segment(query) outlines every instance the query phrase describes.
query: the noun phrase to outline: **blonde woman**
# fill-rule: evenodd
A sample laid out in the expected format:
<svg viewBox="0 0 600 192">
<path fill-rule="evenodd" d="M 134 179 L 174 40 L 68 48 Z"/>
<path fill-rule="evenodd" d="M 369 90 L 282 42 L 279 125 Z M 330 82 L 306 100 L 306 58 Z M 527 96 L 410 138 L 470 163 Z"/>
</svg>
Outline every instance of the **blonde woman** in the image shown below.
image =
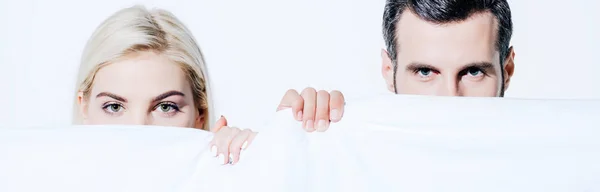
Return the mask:
<svg viewBox="0 0 600 192">
<path fill-rule="evenodd" d="M 159 9 L 148 10 L 141 6 L 136 6 L 117 11 L 99 26 L 88 41 L 84 50 L 78 74 L 74 110 L 74 124 L 106 124 L 151 125 L 195 128 L 215 132 L 212 149 L 224 156 L 224 163 L 236 163 L 239 159 L 239 149 L 248 146 L 256 133 L 249 130 L 242 130 L 232 127 L 227 127 L 226 121 L 223 117 L 211 127 L 212 107 L 210 90 L 203 55 L 191 33 L 180 21 L 167 11 Z M 330 121 L 339 121 L 343 108 L 344 97 L 337 91 L 329 93 L 308 88 L 304 90 L 301 96 L 294 91 L 288 91 L 277 110 L 291 106 L 295 118 L 304 122 L 307 131 L 311 132 L 315 130 L 325 131 Z M 330 111 L 334 111 L 335 117 L 329 117 Z M 326 126 L 322 124 L 322 120 L 327 120 Z"/>
</svg>

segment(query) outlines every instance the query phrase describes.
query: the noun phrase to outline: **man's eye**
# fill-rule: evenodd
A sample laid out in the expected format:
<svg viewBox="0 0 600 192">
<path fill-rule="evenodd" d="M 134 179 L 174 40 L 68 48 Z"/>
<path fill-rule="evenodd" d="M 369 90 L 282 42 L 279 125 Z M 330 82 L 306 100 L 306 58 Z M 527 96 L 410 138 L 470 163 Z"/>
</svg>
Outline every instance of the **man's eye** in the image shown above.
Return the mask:
<svg viewBox="0 0 600 192">
<path fill-rule="evenodd" d="M 483 71 L 481 69 L 475 68 L 471 68 L 467 70 L 467 74 L 472 76 L 476 76 L 483 75 Z"/>
<path fill-rule="evenodd" d="M 421 69 L 417 69 L 416 72 L 421 76 L 426 76 L 424 77 L 430 76 L 433 71 L 431 69 L 425 68 L 419 68 Z"/>
</svg>

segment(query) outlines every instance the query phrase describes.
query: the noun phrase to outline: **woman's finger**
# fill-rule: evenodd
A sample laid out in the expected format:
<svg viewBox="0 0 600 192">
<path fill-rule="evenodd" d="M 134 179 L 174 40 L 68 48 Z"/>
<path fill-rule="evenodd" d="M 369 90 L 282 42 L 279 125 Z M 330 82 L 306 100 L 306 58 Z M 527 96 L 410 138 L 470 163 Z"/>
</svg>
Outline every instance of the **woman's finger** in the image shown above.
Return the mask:
<svg viewBox="0 0 600 192">
<path fill-rule="evenodd" d="M 232 157 L 232 164 L 236 164 L 239 160 L 241 152 L 243 148 L 247 147 L 247 140 L 252 132 L 251 130 L 245 129 L 236 135 L 231 142 L 229 146 L 229 151 Z"/>
</svg>

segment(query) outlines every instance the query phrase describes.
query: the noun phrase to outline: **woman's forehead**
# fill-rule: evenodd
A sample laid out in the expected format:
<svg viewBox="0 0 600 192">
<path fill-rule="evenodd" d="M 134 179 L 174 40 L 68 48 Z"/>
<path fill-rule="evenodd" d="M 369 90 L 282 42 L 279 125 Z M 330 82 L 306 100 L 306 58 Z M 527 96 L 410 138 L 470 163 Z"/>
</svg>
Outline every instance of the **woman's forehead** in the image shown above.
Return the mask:
<svg viewBox="0 0 600 192">
<path fill-rule="evenodd" d="M 153 97 L 162 93 L 173 90 L 181 92 L 191 96 L 191 88 L 186 75 L 179 65 L 160 55 L 150 55 L 144 54 L 137 57 L 132 57 L 109 64 L 101 68 L 95 76 L 92 88 L 92 96 L 101 92 L 109 92 L 121 95 L 125 97 L 129 96 L 134 97 Z"/>
</svg>

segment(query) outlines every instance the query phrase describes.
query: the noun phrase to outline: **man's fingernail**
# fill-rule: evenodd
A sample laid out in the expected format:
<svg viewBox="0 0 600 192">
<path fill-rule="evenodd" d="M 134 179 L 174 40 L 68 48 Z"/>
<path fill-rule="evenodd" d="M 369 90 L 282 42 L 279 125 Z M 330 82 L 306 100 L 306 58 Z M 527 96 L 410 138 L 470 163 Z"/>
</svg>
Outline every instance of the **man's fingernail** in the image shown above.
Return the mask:
<svg viewBox="0 0 600 192">
<path fill-rule="evenodd" d="M 214 144 L 211 148 L 211 152 L 213 155 L 213 157 L 216 157 L 217 155 L 217 148 Z"/>
<path fill-rule="evenodd" d="M 247 146 L 248 142 L 246 141 L 242 144 L 241 149 L 244 150 L 245 150 Z"/>
<path fill-rule="evenodd" d="M 322 131 L 324 131 L 327 127 L 326 121 L 324 120 L 319 120 L 317 130 Z"/>
<path fill-rule="evenodd" d="M 291 108 L 291 106 L 281 105 L 279 105 L 277 109 L 277 111 L 283 110 L 286 109 Z"/>
<path fill-rule="evenodd" d="M 340 116 L 339 110 L 337 109 L 333 109 L 330 113 L 331 119 L 334 120 L 339 120 Z"/>
</svg>

